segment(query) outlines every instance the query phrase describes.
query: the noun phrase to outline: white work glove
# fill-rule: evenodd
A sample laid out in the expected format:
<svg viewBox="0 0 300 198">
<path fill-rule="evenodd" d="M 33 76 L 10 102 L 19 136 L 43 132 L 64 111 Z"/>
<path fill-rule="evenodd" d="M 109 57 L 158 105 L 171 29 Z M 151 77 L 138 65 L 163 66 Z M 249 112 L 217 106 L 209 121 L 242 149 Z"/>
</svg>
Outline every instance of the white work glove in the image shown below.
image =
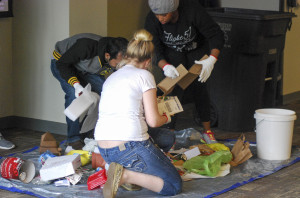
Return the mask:
<svg viewBox="0 0 300 198">
<path fill-rule="evenodd" d="M 164 75 L 173 79 L 178 77 L 179 75 L 178 71 L 176 69 L 173 65 L 167 64 L 163 67 Z"/>
<path fill-rule="evenodd" d="M 198 82 L 199 81 L 201 81 L 201 83 L 207 82 L 205 81 L 209 78 L 212 71 L 217 60 L 214 56 L 210 55 L 208 58 L 201 61 L 195 61 L 196 64 L 202 64 L 202 70 L 199 76 Z"/>
<path fill-rule="evenodd" d="M 73 86 L 75 90 L 75 96 L 76 98 L 80 96 L 82 93 L 84 89 L 80 84 L 81 83 L 75 83 Z"/>
<path fill-rule="evenodd" d="M 167 124 L 171 122 L 171 117 L 169 113 L 168 112 L 164 112 L 162 115 L 167 118 L 167 120 L 165 124 Z"/>
</svg>

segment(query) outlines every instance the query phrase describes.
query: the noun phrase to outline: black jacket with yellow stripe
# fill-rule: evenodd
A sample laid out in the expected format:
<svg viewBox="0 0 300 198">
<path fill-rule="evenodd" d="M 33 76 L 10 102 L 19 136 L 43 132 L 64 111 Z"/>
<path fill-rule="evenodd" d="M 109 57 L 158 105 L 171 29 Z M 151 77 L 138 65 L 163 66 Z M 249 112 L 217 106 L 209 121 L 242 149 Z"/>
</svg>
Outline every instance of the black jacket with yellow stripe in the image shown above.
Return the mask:
<svg viewBox="0 0 300 198">
<path fill-rule="evenodd" d="M 59 71 L 62 78 L 66 80 L 72 87 L 74 83 L 79 82 L 75 74 L 79 71 L 83 73 L 87 73 L 85 72 L 106 76 L 114 70 L 108 64 L 104 65 L 102 61 L 104 58 L 104 54 L 100 54 L 104 52 L 104 51 L 100 41 L 103 37 L 95 34 L 89 33 L 84 33 L 80 34 L 77 34 L 61 41 L 58 41 L 55 46 L 55 50 L 53 52 L 53 57 L 57 60 L 56 63 L 57 68 Z"/>
</svg>

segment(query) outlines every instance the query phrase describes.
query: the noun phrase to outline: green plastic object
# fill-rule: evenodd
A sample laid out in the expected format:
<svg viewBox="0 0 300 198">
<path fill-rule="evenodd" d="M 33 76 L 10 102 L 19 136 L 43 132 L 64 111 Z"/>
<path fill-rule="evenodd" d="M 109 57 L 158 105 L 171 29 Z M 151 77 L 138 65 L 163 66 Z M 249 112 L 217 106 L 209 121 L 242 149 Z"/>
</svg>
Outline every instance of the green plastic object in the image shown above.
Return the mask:
<svg viewBox="0 0 300 198">
<path fill-rule="evenodd" d="M 189 160 L 186 161 L 183 165 L 184 168 L 191 172 L 202 175 L 206 176 L 215 177 L 220 170 L 222 164 L 225 163 L 229 163 L 232 159 L 232 155 L 230 151 L 225 151 L 221 150 L 223 151 L 218 151 L 208 156 L 198 156 L 194 157 Z"/>
</svg>

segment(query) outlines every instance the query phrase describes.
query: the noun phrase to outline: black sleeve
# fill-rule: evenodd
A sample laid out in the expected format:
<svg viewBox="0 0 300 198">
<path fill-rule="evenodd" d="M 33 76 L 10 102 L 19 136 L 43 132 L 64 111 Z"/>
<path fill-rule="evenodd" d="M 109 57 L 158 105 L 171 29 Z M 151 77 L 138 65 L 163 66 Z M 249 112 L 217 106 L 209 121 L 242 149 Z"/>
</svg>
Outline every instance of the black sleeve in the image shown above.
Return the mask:
<svg viewBox="0 0 300 198">
<path fill-rule="evenodd" d="M 153 43 L 155 47 L 155 64 L 157 65 L 160 60 L 165 59 L 164 54 L 164 45 L 160 40 L 159 36 L 163 33 L 161 33 L 162 30 L 160 22 L 157 19 L 153 13 L 153 12 L 150 11 L 146 18 L 145 24 L 144 27 L 147 31 L 151 33 L 153 37 Z"/>
<path fill-rule="evenodd" d="M 98 55 L 98 41 L 91 39 L 86 38 L 82 38 L 77 40 L 76 43 L 67 50 L 56 63 L 57 69 L 59 70 L 61 77 L 67 81 L 69 83 L 69 78 L 76 77 L 76 69 L 75 65 L 82 60 L 89 59 L 93 58 L 93 57 Z M 70 83 L 72 86 L 73 84 L 74 83 Z"/>
<path fill-rule="evenodd" d="M 191 6 L 190 10 L 193 10 L 192 15 L 189 16 L 195 18 L 191 19 L 195 22 L 195 25 L 199 32 L 208 40 L 210 47 L 210 49 L 215 49 L 215 48 L 220 50 L 223 48 L 224 42 L 224 34 L 220 27 L 207 12 L 206 9 L 201 6 L 199 2 L 195 1 L 190 1 L 195 3 L 189 5 Z"/>
</svg>

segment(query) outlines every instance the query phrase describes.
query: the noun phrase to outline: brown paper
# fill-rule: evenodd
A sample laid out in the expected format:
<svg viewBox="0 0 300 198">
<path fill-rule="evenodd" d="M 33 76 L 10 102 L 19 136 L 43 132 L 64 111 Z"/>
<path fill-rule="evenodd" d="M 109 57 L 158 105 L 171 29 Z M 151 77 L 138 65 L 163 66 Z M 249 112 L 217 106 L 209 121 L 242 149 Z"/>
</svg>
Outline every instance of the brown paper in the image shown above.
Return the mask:
<svg viewBox="0 0 300 198">
<path fill-rule="evenodd" d="M 233 156 L 233 160 L 229 163 L 233 166 L 237 166 L 237 165 L 241 164 L 246 161 L 253 156 L 249 148 L 250 145 L 249 142 L 245 142 L 245 138 L 244 134 L 242 134 L 237 141 L 233 147 L 231 151 L 231 152 Z"/>
</svg>

